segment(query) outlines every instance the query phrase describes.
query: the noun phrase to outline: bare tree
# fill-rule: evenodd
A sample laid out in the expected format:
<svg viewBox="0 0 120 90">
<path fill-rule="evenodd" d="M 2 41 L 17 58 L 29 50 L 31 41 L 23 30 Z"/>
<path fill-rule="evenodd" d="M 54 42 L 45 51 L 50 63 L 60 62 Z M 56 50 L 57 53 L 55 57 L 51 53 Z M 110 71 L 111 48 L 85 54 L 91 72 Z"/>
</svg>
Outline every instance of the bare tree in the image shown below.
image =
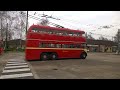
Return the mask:
<svg viewBox="0 0 120 90">
<path fill-rule="evenodd" d="M 4 29 L 3 31 L 4 28 L 3 24 L 7 13 L 7 11 L 0 11 L 0 17 L 1 27 L 0 31 L 1 29 L 0 34 L 1 32 L 1 36 L 2 40 L 3 38 L 4 34 L 3 36 Z"/>
<path fill-rule="evenodd" d="M 93 39 L 94 40 L 93 36 L 91 35 L 93 34 L 85 34 L 86 38 L 89 39 Z"/>
<path fill-rule="evenodd" d="M 4 39 L 6 43 L 5 44 L 5 48 L 8 48 L 7 40 L 8 38 L 8 34 L 9 36 L 8 31 L 8 20 L 10 19 L 10 15 L 9 14 L 8 15 L 9 11 L 0 11 L 1 18 L 0 16 L 1 20 L 1 36 L 3 41 Z"/>
<path fill-rule="evenodd" d="M 119 33 L 117 33 L 114 38 L 114 42 L 118 42 L 118 37 L 119 37 L 118 34 Z M 120 39 L 120 38 L 119 38 L 119 39 Z"/>
<path fill-rule="evenodd" d="M 107 41 L 109 40 L 101 35 L 99 38 L 99 40 L 103 40 Z"/>
<path fill-rule="evenodd" d="M 0 11 L 0 16 L 1 26 L 1 30 L 0 28 L 1 32 L 0 30 L 1 36 L 5 42 L 6 39 L 8 41 L 14 38 L 14 37 L 18 37 L 16 38 L 19 39 L 17 38 L 22 39 L 22 33 L 25 32 L 25 25 L 26 15 L 24 11 Z M 18 33 L 19 37 L 15 35 Z"/>
<path fill-rule="evenodd" d="M 24 35 L 23 37 L 24 32 L 25 33 L 26 19 L 26 13 L 24 11 L 21 11 L 17 12 L 18 14 L 17 13 L 15 18 L 16 22 L 14 25 L 14 29 L 16 29 L 14 31 L 15 35 L 14 35 L 16 39 L 20 39 L 20 48 L 22 48 L 22 39 L 26 36 Z"/>
</svg>

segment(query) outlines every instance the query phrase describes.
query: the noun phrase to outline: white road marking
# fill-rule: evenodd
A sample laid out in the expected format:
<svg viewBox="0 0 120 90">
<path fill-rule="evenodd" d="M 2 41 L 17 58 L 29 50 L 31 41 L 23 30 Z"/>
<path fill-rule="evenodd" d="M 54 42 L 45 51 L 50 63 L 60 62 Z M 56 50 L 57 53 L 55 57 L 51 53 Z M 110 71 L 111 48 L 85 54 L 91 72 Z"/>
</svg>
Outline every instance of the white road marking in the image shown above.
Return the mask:
<svg viewBox="0 0 120 90">
<path fill-rule="evenodd" d="M 15 62 L 13 61 L 17 62 L 16 61 L 18 62 L 23 61 L 25 60 L 10 60 L 8 61 Z"/>
<path fill-rule="evenodd" d="M 2 75 L 0 78 L 1 79 L 8 79 L 13 78 L 24 77 L 29 76 L 33 76 L 32 73 L 21 73 L 23 74 L 18 74 L 6 75 Z"/>
<path fill-rule="evenodd" d="M 8 64 L 10 64 L 13 63 L 11 64 L 18 63 L 26 63 L 24 62 L 8 62 Z"/>
<path fill-rule="evenodd" d="M 7 61 L 10 62 L 26 62 L 23 60 L 16 60 L 14 61 Z"/>
<path fill-rule="evenodd" d="M 6 66 L 15 65 L 27 65 L 27 63 L 15 63 L 11 64 L 6 64 Z"/>
<path fill-rule="evenodd" d="M 18 69 L 8 70 L 4 70 L 3 73 L 15 72 L 26 71 L 30 71 L 30 69 L 28 68 L 24 68 L 26 69 Z"/>
<path fill-rule="evenodd" d="M 24 65 L 20 66 L 9 66 L 5 67 L 5 69 L 9 69 L 21 67 L 28 67 L 28 65 Z"/>
<path fill-rule="evenodd" d="M 33 75 L 30 71 L 30 69 L 28 65 L 24 60 L 10 59 L 7 63 L 2 73 L 4 74 L 0 76 L 0 79 L 12 79 L 22 77 L 26 77 L 27 78 L 29 76 L 33 76 Z M 26 73 L 22 71 L 28 71 L 31 73 Z M 19 74 L 15 74 L 15 72 L 17 73 L 21 73 Z M 5 74 L 9 74 L 10 75 L 5 75 Z M 19 69 L 18 70 L 18 68 L 19 68 Z"/>
</svg>

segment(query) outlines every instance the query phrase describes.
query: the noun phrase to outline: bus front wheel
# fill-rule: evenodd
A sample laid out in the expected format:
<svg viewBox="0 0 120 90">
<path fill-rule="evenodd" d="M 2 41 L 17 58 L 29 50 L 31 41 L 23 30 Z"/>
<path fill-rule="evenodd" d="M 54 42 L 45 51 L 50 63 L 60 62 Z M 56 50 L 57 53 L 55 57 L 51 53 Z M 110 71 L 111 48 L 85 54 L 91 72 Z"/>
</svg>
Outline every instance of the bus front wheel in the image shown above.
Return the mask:
<svg viewBox="0 0 120 90">
<path fill-rule="evenodd" d="M 42 53 L 40 57 L 40 60 L 48 60 L 48 54 L 46 53 Z"/>
<path fill-rule="evenodd" d="M 83 52 L 84 53 L 81 53 L 80 57 L 81 59 L 85 59 L 87 57 L 87 53 Z"/>
</svg>

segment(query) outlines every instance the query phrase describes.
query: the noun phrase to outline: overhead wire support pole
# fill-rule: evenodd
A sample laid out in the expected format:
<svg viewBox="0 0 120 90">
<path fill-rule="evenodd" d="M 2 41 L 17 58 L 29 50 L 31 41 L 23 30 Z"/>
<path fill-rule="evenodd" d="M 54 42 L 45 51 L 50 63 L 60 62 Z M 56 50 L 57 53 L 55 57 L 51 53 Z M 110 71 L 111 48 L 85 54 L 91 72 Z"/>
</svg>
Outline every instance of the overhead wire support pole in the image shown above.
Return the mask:
<svg viewBox="0 0 120 90">
<path fill-rule="evenodd" d="M 27 10 L 26 19 L 26 33 L 27 35 L 27 31 L 28 23 L 28 12 Z"/>
</svg>

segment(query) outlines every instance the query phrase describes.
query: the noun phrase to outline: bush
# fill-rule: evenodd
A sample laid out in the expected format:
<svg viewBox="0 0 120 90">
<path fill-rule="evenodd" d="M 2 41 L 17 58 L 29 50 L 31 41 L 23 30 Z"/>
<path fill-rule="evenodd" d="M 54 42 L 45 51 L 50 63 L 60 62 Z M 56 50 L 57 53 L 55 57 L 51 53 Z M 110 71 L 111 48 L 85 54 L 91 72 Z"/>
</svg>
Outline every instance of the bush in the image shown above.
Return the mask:
<svg viewBox="0 0 120 90">
<path fill-rule="evenodd" d="M 4 50 L 5 52 L 10 51 L 17 51 L 24 52 L 25 50 L 26 49 L 18 48 L 19 49 L 13 48 L 9 48 Z"/>
<path fill-rule="evenodd" d="M 20 48 L 19 47 L 17 51 L 24 52 L 26 50 L 24 49 Z"/>
</svg>

